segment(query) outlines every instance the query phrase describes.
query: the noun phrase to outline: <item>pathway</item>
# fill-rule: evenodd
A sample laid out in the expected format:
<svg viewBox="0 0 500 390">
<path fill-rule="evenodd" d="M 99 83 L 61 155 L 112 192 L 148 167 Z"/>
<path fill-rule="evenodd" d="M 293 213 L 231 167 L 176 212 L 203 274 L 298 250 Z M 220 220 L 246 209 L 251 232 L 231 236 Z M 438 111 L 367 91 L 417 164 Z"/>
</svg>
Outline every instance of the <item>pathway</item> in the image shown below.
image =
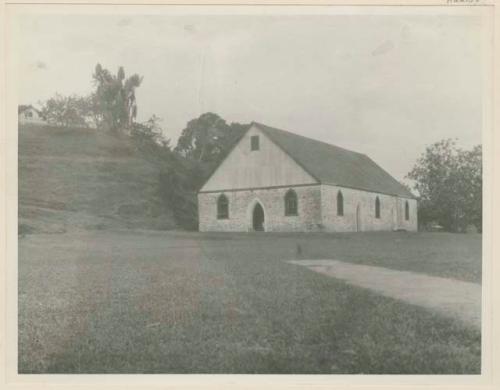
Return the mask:
<svg viewBox="0 0 500 390">
<path fill-rule="evenodd" d="M 312 270 L 347 282 L 356 286 L 372 290 L 382 295 L 400 300 L 423 307 L 450 317 L 456 318 L 479 329 L 481 325 L 481 285 L 479 284 L 405 271 L 400 271 L 381 267 L 353 264 L 335 260 L 296 260 L 288 262 L 306 267 Z"/>
</svg>

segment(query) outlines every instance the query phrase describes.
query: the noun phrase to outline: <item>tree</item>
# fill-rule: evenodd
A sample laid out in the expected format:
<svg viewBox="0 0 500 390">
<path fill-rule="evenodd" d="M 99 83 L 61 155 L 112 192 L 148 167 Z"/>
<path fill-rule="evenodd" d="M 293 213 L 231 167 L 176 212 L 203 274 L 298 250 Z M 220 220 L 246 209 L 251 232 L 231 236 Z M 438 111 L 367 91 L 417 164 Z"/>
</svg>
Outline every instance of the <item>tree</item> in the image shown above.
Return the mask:
<svg viewBox="0 0 500 390">
<path fill-rule="evenodd" d="M 89 120 L 94 128 L 99 129 L 97 128 L 102 128 L 103 124 L 103 114 L 101 110 L 100 111 L 100 106 L 99 99 L 95 91 L 87 97 L 88 101 L 89 109 L 90 113 L 89 116 Z"/>
<path fill-rule="evenodd" d="M 193 160 L 212 166 L 221 160 L 239 137 L 248 126 L 243 124 L 235 123 L 228 125 L 225 120 L 215 113 L 208 112 L 203 114 L 199 117 L 188 122 L 186 128 L 184 128 L 178 141 L 175 151 L 187 158 Z"/>
<path fill-rule="evenodd" d="M 447 230 L 455 232 L 463 231 L 472 223 L 480 232 L 482 221 L 482 148 L 479 144 L 471 150 L 464 150 L 457 147 L 455 140 L 445 139 L 427 147 L 412 170 L 408 173 L 407 178 L 414 181 L 414 189 L 419 193 L 419 219 L 421 223 L 426 224 L 432 222 L 437 222 Z"/>
<path fill-rule="evenodd" d="M 47 100 L 42 106 L 42 113 L 48 122 L 59 126 L 72 127 L 91 127 L 93 114 L 92 113 L 91 101 L 89 97 L 81 97 L 76 95 L 64 96 L 57 94 L 55 96 Z"/>
<path fill-rule="evenodd" d="M 135 90 L 141 85 L 143 78 L 137 74 L 134 74 L 127 79 L 124 70 L 121 66 L 115 76 L 108 70 L 97 64 L 93 76 L 93 81 L 96 89 L 93 94 L 95 113 L 100 116 L 100 126 L 112 131 L 131 129 L 133 123 L 137 115 L 137 106 L 135 94 Z"/>
<path fill-rule="evenodd" d="M 221 153 L 220 143 L 220 139 L 224 137 L 230 130 L 226 122 L 216 114 L 210 112 L 201 115 L 201 116 L 188 122 L 186 127 L 183 130 L 176 146 L 175 151 L 190 159 L 206 162 L 212 161 L 217 158 L 217 155 Z"/>
<path fill-rule="evenodd" d="M 160 123 L 163 120 L 154 114 L 146 121 L 141 123 L 133 123 L 130 135 L 131 135 L 134 142 L 144 150 L 147 148 L 148 152 L 151 152 L 153 156 L 160 155 L 166 151 L 171 152 L 170 143 L 170 139 L 165 139 Z"/>
<path fill-rule="evenodd" d="M 174 150 L 175 159 L 170 163 L 169 168 L 164 170 L 160 178 L 160 185 L 162 189 L 162 194 L 173 206 L 173 211 L 176 219 L 180 225 L 190 229 L 197 227 L 197 203 L 196 194 L 200 187 L 215 167 L 227 154 L 235 143 L 250 125 L 235 123 L 227 124 L 225 120 L 215 113 L 207 112 L 188 122 L 180 137 Z"/>
<path fill-rule="evenodd" d="M 198 224 L 197 213 L 197 187 L 203 178 L 199 165 L 178 153 L 174 153 L 170 147 L 170 140 L 164 138 L 160 124 L 161 120 L 154 114 L 150 119 L 142 123 L 133 123 L 131 134 L 132 140 L 145 158 L 155 165 L 159 169 L 158 180 L 158 191 L 156 195 L 161 199 L 162 206 L 171 211 L 178 225 L 183 228 L 192 230 L 197 228 Z"/>
</svg>

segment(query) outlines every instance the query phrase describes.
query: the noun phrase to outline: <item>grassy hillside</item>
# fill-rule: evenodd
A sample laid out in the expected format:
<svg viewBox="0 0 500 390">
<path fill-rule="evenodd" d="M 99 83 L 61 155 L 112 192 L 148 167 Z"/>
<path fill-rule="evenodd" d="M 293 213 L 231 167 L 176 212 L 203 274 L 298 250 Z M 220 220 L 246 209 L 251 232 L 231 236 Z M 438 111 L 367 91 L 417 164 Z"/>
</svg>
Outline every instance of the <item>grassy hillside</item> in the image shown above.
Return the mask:
<svg viewBox="0 0 500 390">
<path fill-rule="evenodd" d="M 127 136 L 119 137 L 89 129 L 73 129 L 31 125 L 19 127 L 19 225 L 22 233 L 46 232 L 57 233 L 75 229 L 132 228 L 170 229 L 176 226 L 170 210 L 158 195 L 158 169 L 144 158 Z"/>
</svg>

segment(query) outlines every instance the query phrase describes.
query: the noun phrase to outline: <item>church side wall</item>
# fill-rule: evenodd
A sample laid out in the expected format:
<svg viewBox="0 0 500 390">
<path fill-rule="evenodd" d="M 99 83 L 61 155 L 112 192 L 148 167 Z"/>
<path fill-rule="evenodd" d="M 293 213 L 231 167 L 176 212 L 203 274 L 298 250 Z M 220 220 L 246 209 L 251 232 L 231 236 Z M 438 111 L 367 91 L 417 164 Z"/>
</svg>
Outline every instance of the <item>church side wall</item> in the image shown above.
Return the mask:
<svg viewBox="0 0 500 390">
<path fill-rule="evenodd" d="M 411 231 L 417 231 L 417 205 L 416 200 L 401 198 L 394 196 L 329 185 L 321 185 L 321 194 L 322 224 L 325 231 L 340 232 L 371 231 L 388 231 L 400 229 Z M 337 195 L 339 190 L 342 192 L 344 204 L 343 211 L 343 216 L 337 216 Z M 375 201 L 378 195 L 380 202 L 380 218 L 375 218 Z M 405 201 L 408 201 L 410 214 L 408 222 L 405 219 Z M 359 204 L 360 216 L 357 216 L 357 208 Z"/>
<path fill-rule="evenodd" d="M 198 193 L 199 225 L 199 231 L 226 231 L 245 232 L 252 231 L 252 215 L 254 207 L 257 201 L 262 205 L 265 214 L 264 231 L 278 232 L 301 231 L 320 231 L 321 213 L 321 185 L 305 186 L 235 191 Z M 290 188 L 294 189 L 298 198 L 298 216 L 285 216 L 285 209 L 284 196 Z M 217 219 L 217 199 L 223 192 L 229 201 L 229 219 Z"/>
<path fill-rule="evenodd" d="M 399 211 L 400 209 L 400 214 L 399 229 L 403 229 L 409 231 L 418 231 L 418 204 L 416 199 L 407 199 L 397 197 L 397 206 Z M 405 205 L 405 201 L 408 201 L 409 207 L 409 220 L 405 220 L 404 215 Z"/>
</svg>

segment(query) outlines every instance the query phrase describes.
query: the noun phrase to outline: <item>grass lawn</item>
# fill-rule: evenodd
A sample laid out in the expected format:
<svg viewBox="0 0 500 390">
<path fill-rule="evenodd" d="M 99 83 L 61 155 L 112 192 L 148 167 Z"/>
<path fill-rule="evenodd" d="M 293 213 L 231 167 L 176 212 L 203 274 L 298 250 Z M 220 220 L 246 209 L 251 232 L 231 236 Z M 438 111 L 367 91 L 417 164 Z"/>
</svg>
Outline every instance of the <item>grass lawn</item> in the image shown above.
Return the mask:
<svg viewBox="0 0 500 390">
<path fill-rule="evenodd" d="M 477 282 L 481 280 L 481 235 L 386 233 L 344 234 L 206 234 L 124 230 L 120 231 L 85 231 L 72 233 L 27 235 L 19 243 L 19 373 L 281 373 L 476 374 L 480 372 L 480 333 L 434 313 L 348 285 L 343 282 L 282 261 L 297 258 L 327 258 L 382 266 Z M 301 246 L 302 254 L 297 256 L 297 243 Z"/>
<path fill-rule="evenodd" d="M 417 272 L 440 277 L 452 278 L 475 283 L 481 283 L 482 264 L 482 235 L 476 234 L 428 233 L 386 232 L 363 233 L 328 235 L 318 235 L 317 240 L 296 238 L 303 250 L 303 257 L 312 258 L 332 258 L 353 263 L 386 267 L 392 269 Z"/>
</svg>

